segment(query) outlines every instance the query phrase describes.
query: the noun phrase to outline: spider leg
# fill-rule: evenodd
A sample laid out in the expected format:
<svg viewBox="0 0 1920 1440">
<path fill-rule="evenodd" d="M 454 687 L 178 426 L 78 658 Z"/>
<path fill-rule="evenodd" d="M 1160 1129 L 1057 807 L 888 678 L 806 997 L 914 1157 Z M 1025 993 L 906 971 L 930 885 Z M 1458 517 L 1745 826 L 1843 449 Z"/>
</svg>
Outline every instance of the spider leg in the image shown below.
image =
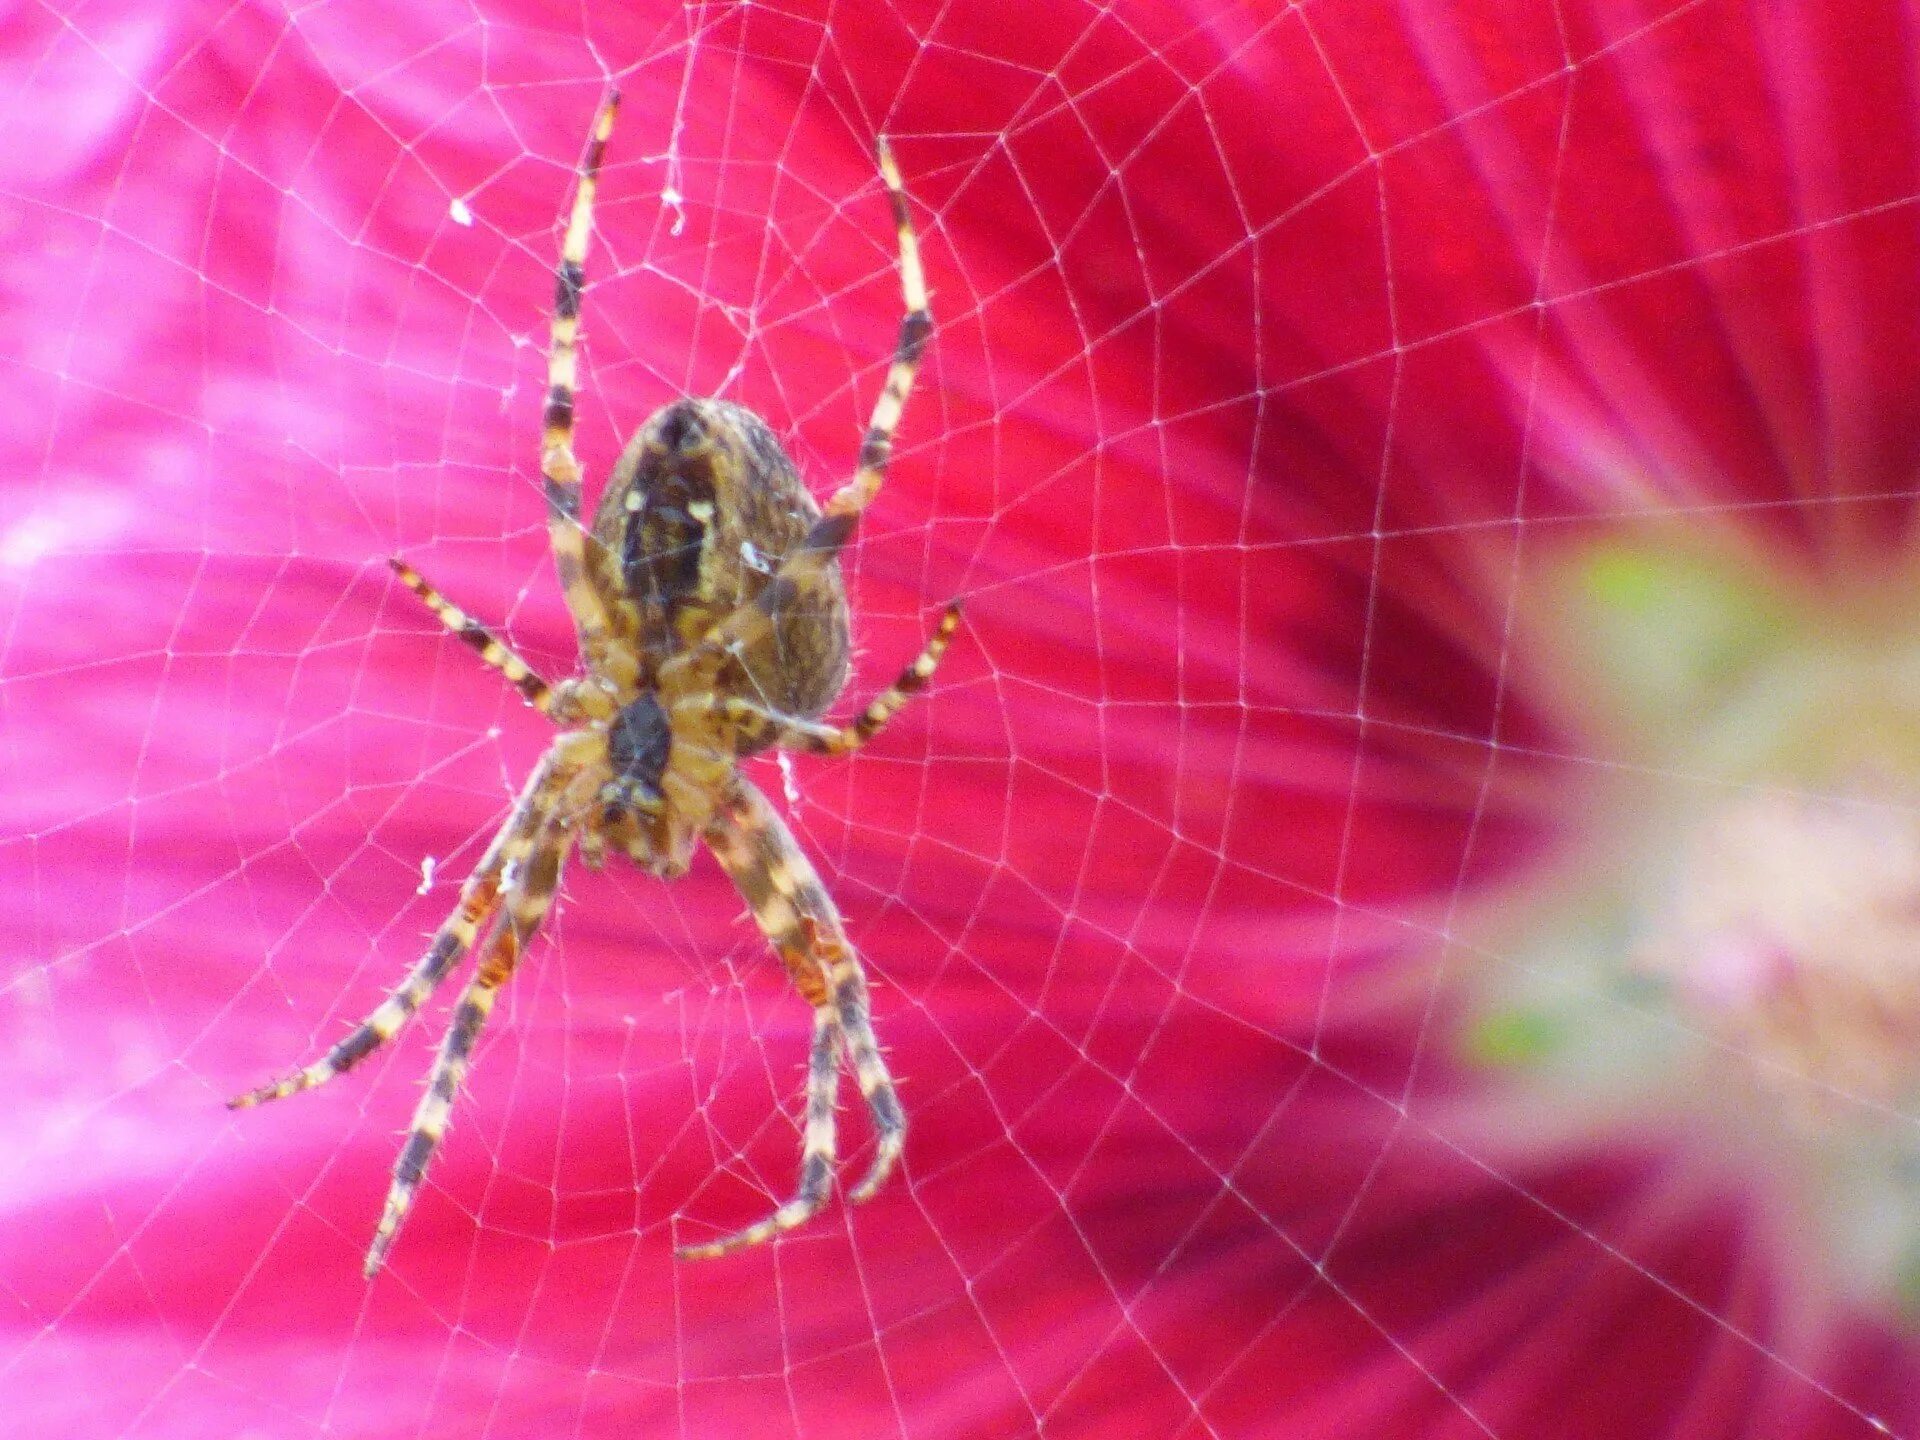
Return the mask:
<svg viewBox="0 0 1920 1440">
<path fill-rule="evenodd" d="M 506 871 L 522 862 L 534 848 L 560 794 L 584 763 L 582 739 L 599 744 L 597 737 L 568 736 L 555 743 L 529 781 L 510 816 L 462 887 L 454 911 L 438 930 L 424 955 L 397 988 L 358 1026 L 320 1058 L 292 1075 L 229 1100 L 229 1109 L 247 1108 L 319 1086 L 347 1071 L 394 1036 L 474 944 L 484 923 L 497 907 Z"/>
<path fill-rule="evenodd" d="M 906 310 L 886 380 L 874 406 L 854 477 L 832 495 L 805 537 L 788 554 L 754 600 L 725 616 L 700 643 L 670 660 L 666 668 L 692 663 L 698 657 L 754 644 L 771 628 L 774 618 L 792 607 L 804 583 L 832 563 L 853 533 L 860 516 L 884 483 L 895 435 L 933 327 L 923 269 L 899 171 L 884 138 L 877 142 L 878 162 L 888 193 L 898 239 L 900 280 Z"/>
<path fill-rule="evenodd" d="M 711 692 L 690 696 L 675 706 L 716 706 L 731 723 L 752 735 L 771 734 L 772 743 L 791 749 L 826 755 L 844 754 L 859 749 L 874 738 L 907 702 L 928 683 L 959 624 L 960 608 L 957 602 L 948 607 L 921 654 L 903 670 L 892 686 L 874 698 L 851 724 L 837 727 L 785 715 L 738 695 L 718 701 Z"/>
<path fill-rule="evenodd" d="M 502 673 L 521 693 L 530 705 L 543 713 L 552 714 L 554 706 L 553 687 L 486 627 L 450 602 L 404 560 L 394 556 L 388 562 L 402 583 L 412 590 L 447 628 L 477 652 L 483 661 Z"/>
<path fill-rule="evenodd" d="M 778 1234 L 801 1225 L 823 1208 L 831 1194 L 836 1142 L 836 1108 L 840 1059 L 838 1021 L 831 1006 L 821 1006 L 815 1010 L 807 1089 L 807 1118 L 802 1147 L 801 1177 L 795 1195 L 764 1220 L 712 1242 L 676 1247 L 677 1259 L 712 1258 L 771 1239 Z"/>
<path fill-rule="evenodd" d="M 875 1152 L 866 1172 L 849 1193 L 850 1203 L 860 1204 L 870 1199 L 889 1178 L 904 1148 L 906 1120 L 872 1025 L 870 995 L 863 972 L 834 915 L 834 935 L 823 935 L 819 926 L 809 918 L 806 927 L 817 948 L 834 957 L 829 962 L 829 973 L 835 976 L 835 994 L 843 1043 L 857 1083 L 868 1106 L 875 1133 Z"/>
<path fill-rule="evenodd" d="M 683 1258 L 706 1258 L 763 1241 L 811 1216 L 825 1203 L 835 1152 L 835 1135 L 830 1121 L 838 1089 L 839 1064 L 822 1059 L 822 1046 L 843 1046 L 868 1105 L 876 1135 L 876 1153 L 867 1173 L 849 1196 L 856 1201 L 870 1198 L 892 1171 L 904 1143 L 905 1119 L 871 1025 L 867 987 L 858 958 L 846 937 L 837 908 L 784 822 L 753 784 L 740 779 L 732 797 L 721 805 L 707 831 L 708 844 L 747 901 L 755 919 L 786 966 L 797 990 L 815 1009 L 814 1051 L 808 1080 L 808 1123 L 803 1141 L 801 1181 L 794 1197 L 764 1221 L 707 1244 L 679 1248 Z"/>
<path fill-rule="evenodd" d="M 470 1063 L 472 1050 L 503 985 L 510 979 L 519 959 L 551 908 L 563 862 L 573 840 L 573 819 L 551 810 L 533 839 L 523 867 L 503 884 L 502 913 L 474 975 L 462 992 L 397 1162 L 388 1196 L 365 1261 L 365 1273 L 371 1278 L 381 1267 L 401 1225 L 410 1210 L 423 1175 L 448 1126 L 453 1104 Z"/>
<path fill-rule="evenodd" d="M 613 91 L 601 106 L 578 178 L 575 198 L 563 239 L 558 267 L 548 366 L 548 389 L 543 416 L 542 462 L 552 547 L 565 599 L 575 619 L 582 652 L 590 668 L 600 673 L 614 657 L 609 642 L 614 629 L 610 604 L 599 586 L 598 567 L 590 563 L 589 547 L 596 544 L 582 524 L 582 470 L 573 446 L 578 359 L 577 346 L 584 271 L 599 171 L 618 108 L 619 94 Z M 616 663 L 617 678 L 630 681 L 633 675 Z"/>
<path fill-rule="evenodd" d="M 933 328 L 923 270 L 901 176 L 884 137 L 877 142 L 877 159 L 888 191 L 899 247 L 899 269 L 905 310 L 893 358 L 881 393 L 876 402 L 863 443 L 855 476 L 830 499 L 806 543 L 809 550 L 831 546 L 835 552 L 847 537 L 838 533 L 842 526 L 849 535 L 852 525 L 883 484 L 895 434 Z"/>
</svg>

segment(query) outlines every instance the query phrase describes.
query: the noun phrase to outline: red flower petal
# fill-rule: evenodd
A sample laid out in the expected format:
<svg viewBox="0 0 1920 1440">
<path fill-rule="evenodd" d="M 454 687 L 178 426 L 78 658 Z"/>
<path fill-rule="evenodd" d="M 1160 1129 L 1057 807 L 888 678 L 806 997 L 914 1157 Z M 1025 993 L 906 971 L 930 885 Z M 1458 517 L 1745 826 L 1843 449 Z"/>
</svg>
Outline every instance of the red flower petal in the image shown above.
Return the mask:
<svg viewBox="0 0 1920 1440">
<path fill-rule="evenodd" d="M 1322 3 L 1270 13 L 1229 6 L 600 7 L 32 7 L 0 31 L 8 325 L 0 526 L 0 879 L 16 913 L 0 1058 L 9 1093 L 0 1385 L 36 1434 L 1174 1434 L 1835 1435 L 1918 1429 L 1911 1340 L 1864 1324 L 1811 1346 L 1781 1330 L 1734 1221 L 1635 1156 L 1518 1172 L 1447 1141 L 1454 1075 L 1422 1010 L 1448 905 L 1524 865 L 1551 832 L 1563 734 L 1511 649 L 1512 576 L 1562 522 L 1674 509 L 1834 563 L 1902 539 L 1916 449 L 1909 36 L 1867 4 L 1763 19 L 1735 5 Z M 676 1264 L 670 1245 L 752 1219 L 790 1184 L 806 1018 L 712 865 L 668 888 L 628 868 L 568 875 L 561 914 L 512 986 L 390 1272 L 368 1289 L 358 1269 L 428 1045 L 416 1035 L 324 1093 L 234 1117 L 219 1102 L 330 1041 L 413 959 L 545 742 L 546 727 L 388 581 L 396 550 L 554 674 L 571 664 L 571 633 L 547 555 L 536 443 L 555 232 L 588 119 L 611 76 L 624 90 L 589 266 L 581 450 L 596 480 L 646 413 L 676 394 L 722 392 L 766 414 L 821 492 L 847 474 L 898 323 L 890 230 L 868 147 L 892 135 L 920 222 L 939 326 L 890 482 L 855 548 L 859 695 L 885 682 L 950 595 L 968 596 L 968 626 L 930 695 L 855 760 L 795 763 L 793 823 L 850 916 L 914 1123 L 905 1172 L 870 1205 L 725 1262 Z M 1413 1013 L 1377 1001 L 1382 977 L 1412 989 Z"/>
</svg>

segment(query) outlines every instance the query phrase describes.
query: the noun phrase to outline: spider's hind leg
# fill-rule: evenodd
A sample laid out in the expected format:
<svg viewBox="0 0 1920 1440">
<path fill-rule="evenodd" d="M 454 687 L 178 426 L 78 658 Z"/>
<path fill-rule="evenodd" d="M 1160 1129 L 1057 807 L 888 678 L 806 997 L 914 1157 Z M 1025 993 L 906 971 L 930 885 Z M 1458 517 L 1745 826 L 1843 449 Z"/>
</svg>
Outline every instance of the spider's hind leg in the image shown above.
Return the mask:
<svg viewBox="0 0 1920 1440">
<path fill-rule="evenodd" d="M 826 570 L 852 536 L 860 517 L 884 484 L 896 434 L 933 329 L 925 278 L 902 179 L 885 139 L 877 143 L 878 162 L 887 190 L 898 242 L 898 271 L 905 310 L 892 359 L 859 453 L 855 475 L 831 496 L 804 538 L 790 550 L 755 599 L 724 616 L 696 645 L 672 658 L 664 669 L 685 667 L 721 651 L 749 649 L 762 642 L 778 616 L 790 610 L 803 588 Z"/>
<path fill-rule="evenodd" d="M 601 105 L 577 179 L 575 196 L 562 241 L 550 334 L 547 394 L 543 410 L 541 453 L 550 540 L 564 597 L 575 622 L 583 659 L 589 668 L 624 684 L 636 679 L 637 668 L 623 647 L 614 644 L 619 626 L 617 598 L 605 593 L 597 542 L 582 524 L 583 471 L 574 447 L 579 332 L 587 253 L 600 170 L 619 105 L 619 94 L 612 91 Z"/>
</svg>

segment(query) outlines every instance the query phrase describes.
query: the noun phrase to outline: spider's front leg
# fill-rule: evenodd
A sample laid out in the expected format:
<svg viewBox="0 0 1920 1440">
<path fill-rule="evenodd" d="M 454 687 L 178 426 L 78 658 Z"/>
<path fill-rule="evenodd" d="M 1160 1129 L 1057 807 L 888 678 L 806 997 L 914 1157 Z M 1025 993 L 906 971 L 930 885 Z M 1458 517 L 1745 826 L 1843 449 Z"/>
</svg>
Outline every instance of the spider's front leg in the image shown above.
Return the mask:
<svg viewBox="0 0 1920 1440">
<path fill-rule="evenodd" d="M 763 1242 L 806 1221 L 823 1207 L 830 1193 L 836 1141 L 834 1119 L 839 1077 L 839 1049 L 843 1048 L 868 1106 L 875 1131 L 876 1153 L 867 1173 L 848 1197 L 857 1202 L 870 1198 L 888 1178 L 903 1148 L 905 1116 L 872 1029 L 865 977 L 833 901 L 790 831 L 759 790 L 742 777 L 706 829 L 709 846 L 749 904 L 755 920 L 779 954 L 799 992 L 815 1009 L 800 1181 L 794 1196 L 765 1220 L 709 1243 L 678 1247 L 680 1258 L 707 1258 Z"/>
<path fill-rule="evenodd" d="M 259 1087 L 229 1101 L 229 1108 L 242 1109 L 314 1088 L 347 1071 L 397 1034 L 474 943 L 498 905 L 506 873 L 526 861 L 561 793 L 602 745 L 591 732 L 563 737 L 552 746 L 526 786 L 514 809 L 463 886 L 453 912 L 437 931 L 424 955 L 397 988 L 358 1026 L 320 1058 L 283 1079 Z"/>
<path fill-rule="evenodd" d="M 499 994 L 552 907 L 564 861 L 576 837 L 588 799 L 600 781 L 590 763 L 601 742 L 593 732 L 578 732 L 557 743 L 556 750 L 572 742 L 581 757 L 525 850 L 522 862 L 511 865 L 502 880 L 499 916 L 476 971 L 456 1002 L 453 1018 L 412 1121 L 409 1136 L 396 1162 L 392 1184 L 364 1265 L 369 1278 L 377 1272 L 411 1207 L 427 1166 L 444 1135 L 474 1046 Z"/>
</svg>

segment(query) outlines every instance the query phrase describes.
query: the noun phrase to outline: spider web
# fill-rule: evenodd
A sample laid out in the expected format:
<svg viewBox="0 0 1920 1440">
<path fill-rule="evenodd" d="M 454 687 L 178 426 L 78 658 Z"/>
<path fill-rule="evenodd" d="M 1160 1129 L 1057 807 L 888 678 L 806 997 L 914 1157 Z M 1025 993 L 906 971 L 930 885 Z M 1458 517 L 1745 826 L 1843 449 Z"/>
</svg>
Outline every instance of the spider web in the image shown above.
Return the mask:
<svg viewBox="0 0 1920 1440">
<path fill-rule="evenodd" d="M 1872 1319 L 1799 1329 L 1723 1197 L 1686 1192 L 1640 1152 L 1525 1158 L 1459 1126 L 1450 1014 L 1476 905 L 1552 843 L 1551 824 L 1514 790 L 1573 784 L 1617 759 L 1557 725 L 1521 650 L 1530 563 L 1571 525 L 1611 517 L 1754 535 L 1797 555 L 1902 533 L 1920 431 L 1911 402 L 1873 389 L 1920 341 L 1873 284 L 1914 258 L 1909 21 L 1860 5 L 1759 19 L 1731 1 L 1123 6 L 782 5 L 143 7 L 31 1 L 4 23 L 7 485 L 0 489 L 0 877 L 14 916 L 0 1009 L 6 1077 L 0 1410 L 34 1433 L 107 1436 L 1920 1434 L 1909 1339 Z M 555 677 L 573 657 L 544 531 L 536 433 L 556 234 L 593 106 L 616 81 L 626 97 L 597 208 L 579 415 L 590 498 L 628 433 L 674 395 L 724 394 L 767 417 L 820 495 L 848 475 L 899 321 L 891 235 L 870 142 L 891 135 L 912 193 L 939 325 L 887 484 L 850 554 L 859 697 L 884 685 L 953 595 L 969 620 L 929 693 L 858 757 L 754 766 L 849 916 L 913 1125 L 904 1170 L 874 1202 L 720 1263 L 676 1264 L 671 1249 L 757 1218 L 790 1189 L 809 1017 L 710 861 L 676 884 L 572 866 L 554 919 L 509 988 L 389 1271 L 367 1286 L 358 1266 L 444 1010 L 326 1091 L 234 1117 L 219 1102 L 330 1044 L 410 964 L 496 828 L 550 732 L 388 577 L 397 552 Z M 864 1160 L 862 1117 L 846 1111 L 843 1165 Z"/>
</svg>

